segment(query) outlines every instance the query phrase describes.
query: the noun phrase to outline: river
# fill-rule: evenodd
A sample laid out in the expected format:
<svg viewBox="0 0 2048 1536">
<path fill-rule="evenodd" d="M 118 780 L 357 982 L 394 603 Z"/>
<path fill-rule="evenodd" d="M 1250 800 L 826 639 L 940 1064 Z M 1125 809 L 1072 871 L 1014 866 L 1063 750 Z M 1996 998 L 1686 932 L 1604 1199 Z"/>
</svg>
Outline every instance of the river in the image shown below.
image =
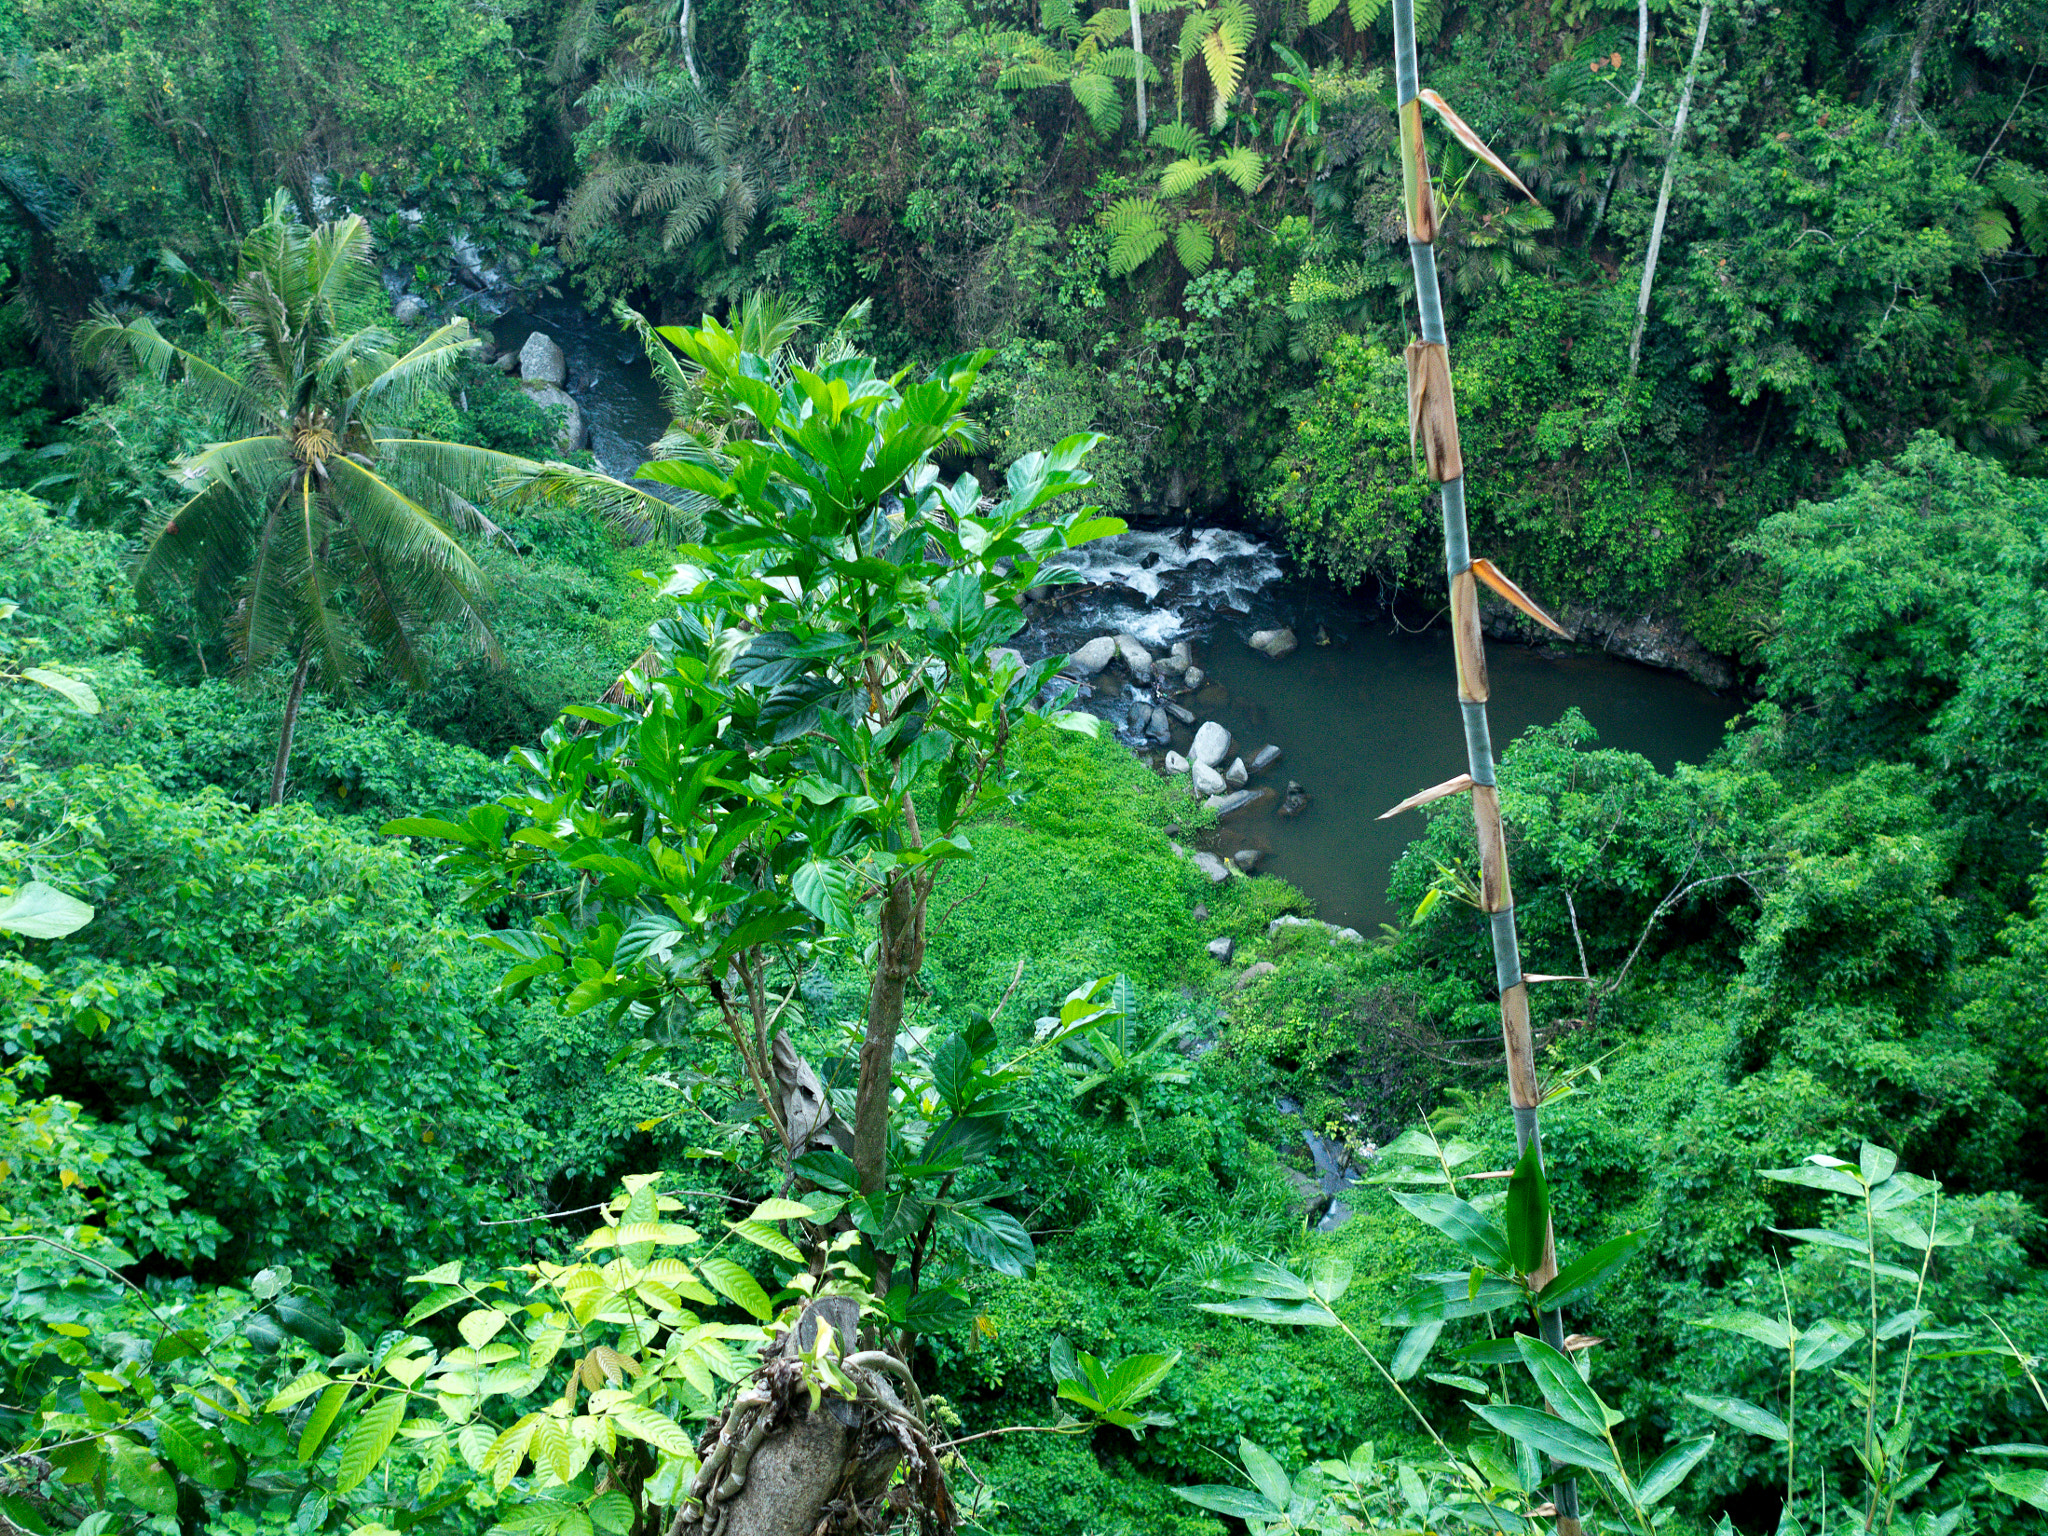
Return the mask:
<svg viewBox="0 0 2048 1536">
<path fill-rule="evenodd" d="M 1261 871 L 1287 879 L 1315 899 L 1320 917 L 1369 932 L 1398 918 L 1385 893 L 1391 866 L 1422 824 L 1413 816 L 1382 823 L 1378 814 L 1407 795 L 1463 771 L 1464 756 L 1449 635 L 1440 625 L 1414 632 L 1351 596 L 1304 577 L 1270 544 L 1228 527 L 1143 527 L 1076 552 L 1070 561 L 1083 585 L 1056 601 L 1031 604 L 1026 631 L 1014 643 L 1029 658 L 1072 649 L 1098 634 L 1128 632 L 1156 653 L 1186 638 L 1208 676 L 1203 688 L 1177 700 L 1198 717 L 1228 726 L 1246 756 L 1270 742 L 1283 756 L 1265 779 L 1277 790 L 1290 778 L 1302 784 L 1311 801 L 1299 817 L 1281 818 L 1275 796 L 1234 816 L 1214 845 L 1225 854 L 1244 847 L 1262 850 Z M 1662 769 L 1711 754 L 1739 705 L 1681 677 L 1606 655 L 1490 645 L 1493 734 L 1497 753 L 1531 725 L 1552 723 L 1576 705 L 1598 731 L 1601 745 L 1640 753 Z M 505 315 L 492 326 L 497 345 L 510 350 L 539 328 L 561 345 L 599 464 L 612 475 L 630 475 L 667 422 L 658 389 L 634 337 L 562 299 Z M 1112 669 L 1085 703 L 1122 731 L 1129 720 L 1123 673 Z M 1293 655 L 1275 662 L 1247 647 L 1250 632 L 1280 623 L 1294 628 L 1302 643 Z M 1192 732 L 1176 725 L 1172 744 L 1185 754 Z"/>
</svg>

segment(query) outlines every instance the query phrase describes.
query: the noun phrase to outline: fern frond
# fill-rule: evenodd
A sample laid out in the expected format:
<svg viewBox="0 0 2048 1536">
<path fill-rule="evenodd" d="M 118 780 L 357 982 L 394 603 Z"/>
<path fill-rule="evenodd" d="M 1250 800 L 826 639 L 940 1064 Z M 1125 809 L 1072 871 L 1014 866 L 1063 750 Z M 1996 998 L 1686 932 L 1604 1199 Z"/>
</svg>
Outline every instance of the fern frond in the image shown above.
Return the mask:
<svg viewBox="0 0 2048 1536">
<path fill-rule="evenodd" d="M 1195 158 L 1182 158 L 1170 164 L 1162 174 L 1159 185 L 1162 195 L 1173 197 L 1185 195 L 1205 181 L 1215 172 L 1220 162 L 1205 163 Z"/>
<path fill-rule="evenodd" d="M 1248 195 L 1255 191 L 1264 175 L 1266 162 L 1264 154 L 1246 144 L 1233 149 L 1213 163 L 1212 169 L 1222 175 L 1240 190 Z"/>
<path fill-rule="evenodd" d="M 996 82 L 999 87 L 1007 89 L 1030 89 L 1061 84 L 1068 78 L 1066 68 L 1043 59 L 1033 59 L 1019 62 L 999 74 Z"/>
<path fill-rule="evenodd" d="M 1111 235 L 1111 246 L 1107 259 L 1109 276 L 1124 276 L 1143 264 L 1164 244 L 1165 232 L 1161 210 L 1154 200 L 1136 196 L 1120 199 L 1098 215 L 1098 224 Z"/>
<path fill-rule="evenodd" d="M 1160 123 L 1152 129 L 1149 135 L 1149 141 L 1156 146 L 1171 150 L 1182 156 L 1193 157 L 1198 155 L 1205 136 L 1198 130 L 1183 123 Z"/>
<path fill-rule="evenodd" d="M 1047 31 L 1061 36 L 1070 43 L 1078 41 L 1083 29 L 1073 0 L 1042 0 L 1040 15 L 1041 26 Z"/>
<path fill-rule="evenodd" d="M 1360 32 L 1365 31 L 1387 10 L 1388 0 L 1348 0 L 1348 14 L 1353 29 Z M 1435 9 L 1439 19 L 1441 13 L 1440 6 Z"/>
<path fill-rule="evenodd" d="M 1196 220 L 1189 219 L 1183 221 L 1174 232 L 1175 253 L 1182 266 L 1193 276 L 1200 276 L 1212 262 L 1216 243 L 1208 229 Z"/>
<path fill-rule="evenodd" d="M 1130 79 L 1139 73 L 1141 67 L 1148 84 L 1158 82 L 1161 77 L 1158 67 L 1126 45 L 1103 51 L 1094 62 L 1094 68 L 1101 73 L 1120 79 Z"/>
<path fill-rule="evenodd" d="M 1070 82 L 1072 91 L 1097 133 L 1105 137 L 1114 133 L 1122 121 L 1122 97 L 1114 81 L 1106 75 L 1094 73 L 1075 73 Z"/>
</svg>

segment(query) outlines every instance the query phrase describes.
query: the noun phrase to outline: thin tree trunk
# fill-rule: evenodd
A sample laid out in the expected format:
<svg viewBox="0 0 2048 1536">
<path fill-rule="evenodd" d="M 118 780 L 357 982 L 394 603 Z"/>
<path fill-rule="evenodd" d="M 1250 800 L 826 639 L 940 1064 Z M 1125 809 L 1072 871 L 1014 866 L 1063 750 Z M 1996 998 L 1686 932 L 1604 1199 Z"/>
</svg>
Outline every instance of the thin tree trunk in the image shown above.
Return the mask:
<svg viewBox="0 0 2048 1536">
<path fill-rule="evenodd" d="M 1910 53 L 1905 77 L 1901 85 L 1888 126 L 1885 141 L 1887 149 L 1895 144 L 1905 123 L 1917 107 L 1919 91 L 1924 72 L 1925 57 L 1941 17 L 1946 8 L 1946 0 L 1924 0 L 1919 23 Z"/>
<path fill-rule="evenodd" d="M 926 949 L 926 913 L 932 878 L 929 866 L 899 872 L 888 879 L 879 905 L 877 947 L 859 1063 L 852 1157 L 861 1194 L 881 1194 L 887 1178 L 887 1146 L 895 1044 L 902 1022 L 907 984 L 921 969 Z M 914 807 L 905 793 L 906 837 L 912 848 L 922 844 Z"/>
<path fill-rule="evenodd" d="M 275 807 L 282 804 L 286 785 L 297 720 L 312 660 L 310 649 L 303 653 L 292 680 L 285 709 L 267 805 Z"/>
<path fill-rule="evenodd" d="M 1676 165 L 1689 112 L 1690 102 L 1707 33 L 1712 0 L 1702 0 L 1694 45 L 1675 120 L 1643 271 L 1629 351 L 1628 383 L 1632 386 L 1638 371 L 1641 346 L 1646 326 L 1652 289 L 1668 212 Z"/>
<path fill-rule="evenodd" d="M 1482 904 L 1489 915 L 1511 1105 L 1520 1149 L 1535 1148 L 1541 1164 L 1540 1089 L 1536 1073 L 1527 984 L 1523 975 L 1486 704 L 1489 693 L 1465 500 L 1465 481 L 1454 400 L 1451 393 L 1446 334 L 1434 247 L 1436 216 L 1422 134 L 1413 0 L 1393 0 L 1396 81 L 1409 246 L 1414 273 L 1421 339 L 1408 347 L 1411 431 L 1421 428 L 1429 477 L 1440 485 L 1447 574 L 1450 587 L 1459 700 L 1467 746 L 1467 772 L 1481 866 Z M 1582 1536 L 1576 1480 L 1564 1476 L 1554 1485 L 1559 1536 Z M 1554 1230 L 1546 1232 L 1543 1258 L 1531 1280 L 1540 1288 L 1557 1274 Z M 1562 1352 L 1564 1342 L 1562 1313 L 1553 1308 L 1540 1317 L 1542 1338 Z"/>
<path fill-rule="evenodd" d="M 1137 127 L 1138 136 L 1142 141 L 1147 135 L 1147 112 L 1144 45 L 1141 25 L 1139 0 L 1129 0 L 1132 47 L 1135 57 L 1135 79 Z"/>
<path fill-rule="evenodd" d="M 701 90 L 702 82 L 694 57 L 694 22 L 692 0 L 681 0 L 678 21 L 678 38 L 686 69 L 694 85 Z"/>
</svg>

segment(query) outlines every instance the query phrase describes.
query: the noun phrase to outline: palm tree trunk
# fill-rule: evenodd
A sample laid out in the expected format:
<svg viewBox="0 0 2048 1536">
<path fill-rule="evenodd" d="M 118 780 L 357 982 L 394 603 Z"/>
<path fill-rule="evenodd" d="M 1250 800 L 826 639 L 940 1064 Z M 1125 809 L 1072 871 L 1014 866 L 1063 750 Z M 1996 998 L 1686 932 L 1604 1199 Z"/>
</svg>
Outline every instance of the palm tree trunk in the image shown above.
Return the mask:
<svg viewBox="0 0 2048 1536">
<path fill-rule="evenodd" d="M 1481 900 L 1489 916 L 1510 1098 L 1519 1146 L 1525 1153 L 1533 1144 L 1541 1160 L 1540 1106 L 1527 987 L 1523 975 L 1487 710 L 1489 692 L 1466 507 L 1464 471 L 1448 363 L 1447 340 L 1434 248 L 1437 219 L 1423 139 L 1413 0 L 1393 0 L 1396 83 L 1409 245 L 1415 280 L 1421 339 L 1408 347 L 1411 431 L 1420 428 L 1429 477 L 1440 485 L 1447 574 L 1450 587 L 1459 700 L 1466 739 L 1471 798 L 1481 867 Z M 1559 1536 L 1581 1536 L 1576 1480 L 1559 1479 L 1555 1495 Z M 1546 1232 L 1543 1258 L 1532 1279 L 1539 1288 L 1557 1274 L 1554 1233 Z M 1553 1308 L 1541 1316 L 1541 1336 L 1556 1349 L 1564 1348 L 1562 1315 Z"/>
<path fill-rule="evenodd" d="M 1651 294 L 1670 202 L 1677 160 L 1689 112 L 1690 102 L 1707 33 L 1712 0 L 1702 0 L 1694 45 L 1675 120 L 1643 271 L 1629 351 L 1628 382 L 1631 386 L 1637 375 L 1642 341 L 1646 326 Z"/>
<path fill-rule="evenodd" d="M 1147 133 L 1147 113 L 1144 46 L 1140 16 L 1140 0 L 1129 0 L 1132 47 L 1135 57 L 1135 78 L 1137 129 L 1139 139 L 1143 140 Z"/>
<path fill-rule="evenodd" d="M 313 657 L 309 647 L 302 654 L 291 683 L 285 709 L 267 804 L 274 807 L 282 805 L 297 721 Z"/>
</svg>

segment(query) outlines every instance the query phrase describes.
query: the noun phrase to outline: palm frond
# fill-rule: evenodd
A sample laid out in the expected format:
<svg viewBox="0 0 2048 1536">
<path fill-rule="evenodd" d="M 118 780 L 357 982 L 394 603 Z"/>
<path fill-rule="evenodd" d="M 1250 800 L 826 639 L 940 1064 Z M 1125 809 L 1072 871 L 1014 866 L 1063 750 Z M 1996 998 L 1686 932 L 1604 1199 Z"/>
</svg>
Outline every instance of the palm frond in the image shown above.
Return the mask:
<svg viewBox="0 0 2048 1536">
<path fill-rule="evenodd" d="M 424 392 L 443 386 L 461 357 L 475 345 L 467 319 L 457 318 L 431 332 L 403 356 L 386 361 L 379 372 L 353 391 L 348 403 L 351 416 L 371 407 L 388 407 L 402 414 L 412 409 Z"/>
<path fill-rule="evenodd" d="M 534 461 L 470 445 L 426 439 L 378 438 L 374 442 L 379 472 L 417 501 L 428 501 L 434 488 L 444 489 L 472 502 L 506 495 L 539 467 Z"/>
<path fill-rule="evenodd" d="M 1173 197 L 1182 196 L 1196 188 L 1218 169 L 1218 163 L 1206 163 L 1198 159 L 1190 157 L 1173 161 L 1161 174 L 1159 189 L 1163 195 Z"/>
<path fill-rule="evenodd" d="M 675 491 L 673 500 L 603 473 L 557 462 L 536 465 L 506 492 L 515 503 L 569 506 L 595 514 L 625 538 L 639 542 L 655 536 L 668 543 L 692 543 L 702 538 L 705 514 L 717 504 L 699 493 Z"/>
<path fill-rule="evenodd" d="M 336 223 L 324 224 L 311 234 L 306 246 L 306 274 L 309 286 L 308 305 L 318 307 L 331 323 L 340 306 L 367 293 L 374 280 L 372 263 L 374 244 L 368 225 L 359 215 L 351 214 Z"/>
<path fill-rule="evenodd" d="M 1215 171 L 1222 175 L 1240 190 L 1248 195 L 1256 190 L 1264 174 L 1266 162 L 1263 154 L 1249 145 L 1241 145 L 1231 150 L 1213 163 Z"/>
<path fill-rule="evenodd" d="M 167 340 L 146 316 L 123 322 L 103 306 L 95 306 L 91 318 L 74 332 L 74 345 L 88 366 L 111 372 L 134 369 L 160 382 L 168 382 L 174 366 L 182 368 L 184 381 L 197 395 L 204 410 L 225 423 L 244 428 L 274 424 L 274 417 L 264 402 L 245 382 Z"/>
<path fill-rule="evenodd" d="M 1098 214 L 1098 224 L 1112 236 L 1107 261 L 1108 272 L 1111 277 L 1126 275 L 1147 261 L 1164 243 L 1166 236 L 1163 213 L 1153 199 L 1133 196 L 1120 199 Z"/>
</svg>

